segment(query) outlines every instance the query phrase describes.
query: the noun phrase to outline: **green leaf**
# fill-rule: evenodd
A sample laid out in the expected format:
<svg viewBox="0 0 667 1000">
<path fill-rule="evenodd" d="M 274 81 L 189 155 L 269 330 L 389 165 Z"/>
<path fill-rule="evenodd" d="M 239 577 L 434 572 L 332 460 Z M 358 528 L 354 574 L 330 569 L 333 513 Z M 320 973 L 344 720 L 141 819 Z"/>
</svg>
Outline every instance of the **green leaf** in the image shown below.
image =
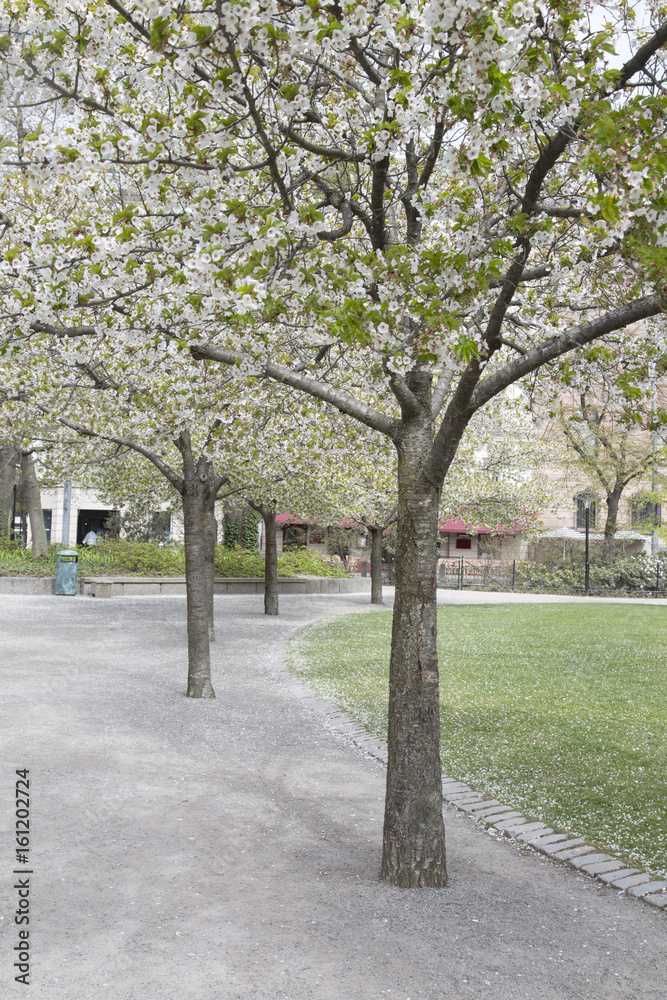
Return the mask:
<svg viewBox="0 0 667 1000">
<path fill-rule="evenodd" d="M 168 18 L 159 16 L 151 22 L 150 40 L 150 44 L 152 48 L 158 51 L 162 50 L 168 40 L 170 32 L 170 22 Z"/>
<path fill-rule="evenodd" d="M 473 176 L 486 176 L 491 168 L 492 164 L 491 160 L 482 153 L 478 157 L 470 161 L 470 171 Z"/>
<path fill-rule="evenodd" d="M 206 25 L 195 24 L 190 26 L 190 30 L 196 36 L 199 43 L 203 42 L 212 35 L 213 29 Z"/>
</svg>

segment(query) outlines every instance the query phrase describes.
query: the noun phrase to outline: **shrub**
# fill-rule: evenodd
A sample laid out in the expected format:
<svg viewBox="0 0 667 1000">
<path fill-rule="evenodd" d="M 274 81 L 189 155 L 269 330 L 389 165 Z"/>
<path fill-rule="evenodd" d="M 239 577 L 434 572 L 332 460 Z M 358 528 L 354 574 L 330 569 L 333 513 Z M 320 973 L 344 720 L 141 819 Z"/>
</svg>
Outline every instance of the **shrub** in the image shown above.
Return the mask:
<svg viewBox="0 0 667 1000">
<path fill-rule="evenodd" d="M 106 539 L 95 546 L 87 547 L 79 546 L 79 574 L 83 576 L 108 575 L 173 576 L 182 576 L 185 572 L 185 562 L 183 546 L 176 544 L 162 547 L 149 542 L 132 541 L 124 539 Z"/>
<path fill-rule="evenodd" d="M 592 591 L 608 590 L 647 591 L 656 590 L 656 563 L 652 557 L 643 553 L 635 555 L 617 557 L 610 566 L 599 557 L 590 561 L 590 587 Z M 583 562 L 574 564 L 569 560 L 565 565 L 532 564 L 525 562 L 516 562 L 515 584 L 517 588 L 554 590 L 564 592 L 582 591 L 585 583 L 585 567 Z M 661 558 L 660 589 L 667 589 L 667 561 Z"/>
<path fill-rule="evenodd" d="M 185 570 L 184 545 L 159 546 L 149 542 L 141 542 L 122 539 L 105 539 L 93 547 L 79 546 L 79 576 L 120 576 L 127 575 L 150 576 L 184 576 Z M 0 542 L 0 576 L 54 576 L 56 571 L 56 554 L 63 545 L 50 545 L 48 556 L 34 560 L 29 550 L 22 549 L 17 542 Z M 335 577 L 345 577 L 344 571 L 316 553 L 304 549 L 284 553 L 278 557 L 278 574 L 282 577 L 302 574 Z M 238 548 L 228 549 L 221 545 L 216 547 L 215 566 L 216 575 L 226 577 L 262 577 L 264 573 L 264 556 Z"/>
<path fill-rule="evenodd" d="M 264 558 L 257 553 L 249 552 L 239 547 L 230 548 L 224 545 L 216 547 L 215 564 L 215 570 L 216 576 L 229 577 L 262 577 L 264 573 Z"/>
<path fill-rule="evenodd" d="M 34 576 L 38 577 L 51 576 L 55 574 L 55 551 L 62 546 L 49 546 L 49 552 L 47 556 L 33 560 L 30 549 L 22 549 L 17 541 L 1 540 L 0 545 L 0 575 L 7 576 Z"/>
<path fill-rule="evenodd" d="M 346 575 L 342 567 L 334 565 L 316 552 L 303 548 L 301 549 L 294 549 L 282 554 L 278 558 L 278 570 L 279 576 L 310 575 L 332 577 L 342 577 Z"/>
<path fill-rule="evenodd" d="M 337 577 L 344 577 L 346 573 L 340 568 L 334 566 L 317 553 L 304 549 L 297 549 L 278 555 L 278 576 L 287 577 L 301 574 L 306 575 Z M 265 569 L 264 556 L 239 548 L 229 549 L 223 546 L 216 548 L 215 570 L 217 576 L 230 577 L 263 577 Z"/>
</svg>

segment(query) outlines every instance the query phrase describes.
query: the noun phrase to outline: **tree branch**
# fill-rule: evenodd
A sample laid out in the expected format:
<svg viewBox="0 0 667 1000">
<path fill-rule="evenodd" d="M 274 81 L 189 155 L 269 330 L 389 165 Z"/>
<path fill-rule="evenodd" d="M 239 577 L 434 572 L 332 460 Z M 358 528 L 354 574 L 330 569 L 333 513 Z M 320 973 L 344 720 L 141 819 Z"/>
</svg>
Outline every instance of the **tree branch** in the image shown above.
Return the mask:
<svg viewBox="0 0 667 1000">
<path fill-rule="evenodd" d="M 342 149 L 331 147 L 325 147 L 318 144 L 314 143 L 295 132 L 291 126 L 279 125 L 280 131 L 288 138 L 305 150 L 322 157 L 326 159 L 331 159 L 346 162 L 362 162 L 367 158 L 367 153 L 349 153 Z"/>
<path fill-rule="evenodd" d="M 443 405 L 457 371 L 456 367 L 452 366 L 450 367 L 445 367 L 438 378 L 432 396 L 432 416 L 435 421 Z"/>
<path fill-rule="evenodd" d="M 538 368 L 577 347 L 581 347 L 607 334 L 649 317 L 659 315 L 665 311 L 665 303 L 657 296 L 645 296 L 593 320 L 579 325 L 560 335 L 552 338 L 541 345 L 530 350 L 523 357 L 516 359 L 496 373 L 483 380 L 476 389 L 471 402 L 475 411 L 510 385 Z"/>
<path fill-rule="evenodd" d="M 538 201 L 535 204 L 535 211 L 539 214 L 544 214 L 550 217 L 563 218 L 571 218 L 575 219 L 585 217 L 591 217 L 591 214 L 582 209 L 570 208 L 566 207 L 550 206 Z"/>
<path fill-rule="evenodd" d="M 193 456 L 191 439 L 188 428 L 184 428 L 175 440 L 174 443 L 180 452 L 182 457 L 185 481 L 194 479 L 196 472 L 196 464 Z"/>
<path fill-rule="evenodd" d="M 471 401 L 481 374 L 481 366 L 478 359 L 473 358 L 464 372 L 448 405 L 442 422 L 434 439 L 431 450 L 430 477 L 431 482 L 441 488 L 445 476 L 453 459 L 464 431 L 474 411 Z"/>
<path fill-rule="evenodd" d="M 262 364 L 256 378 L 269 378 L 302 391 L 335 407 L 341 412 L 353 417 L 362 423 L 392 438 L 398 427 L 397 421 L 358 400 L 350 393 L 307 375 L 293 371 L 288 368 L 270 362 Z M 211 360 L 232 366 L 239 365 L 250 359 L 240 353 L 209 344 L 201 343 L 190 346 L 190 353 L 195 360 Z"/>
<path fill-rule="evenodd" d="M 520 354 L 525 356 L 527 352 L 526 350 L 518 345 L 514 342 L 505 338 L 501 338 L 500 344 L 511 348 Z"/>
<path fill-rule="evenodd" d="M 389 169 L 389 156 L 373 164 L 372 169 L 371 200 L 371 214 L 373 234 L 373 250 L 384 250 L 386 245 L 386 237 L 385 226 L 386 214 L 384 196 L 386 181 Z"/>
<path fill-rule="evenodd" d="M 99 432 L 60 415 L 57 422 L 73 430 L 80 435 L 109 441 L 135 451 L 142 455 L 152 462 L 178 492 L 182 495 L 184 483 L 182 477 L 178 476 L 164 460 L 150 450 L 130 439 L 115 435 Z"/>
<path fill-rule="evenodd" d="M 109 116 L 113 116 L 113 112 L 93 99 L 85 97 L 81 97 L 75 93 L 69 91 L 61 85 L 50 79 L 38 68 L 27 54 L 24 54 L 24 60 L 33 73 L 40 78 L 45 86 L 53 91 L 60 97 L 68 100 L 72 100 L 91 110 L 95 110 L 101 113 Z"/>
<path fill-rule="evenodd" d="M 389 385 L 400 407 L 403 414 L 407 416 L 415 416 L 420 412 L 421 408 L 419 401 L 408 385 L 405 379 L 399 374 L 390 369 L 385 358 L 383 361 L 383 370 L 389 382 Z"/>
<path fill-rule="evenodd" d="M 318 238 L 326 241 L 333 242 L 346 235 L 351 231 L 353 225 L 354 217 L 349 201 L 341 196 L 339 200 L 339 204 L 335 206 L 341 213 L 343 217 L 342 225 L 338 229 L 330 231 L 319 231 L 317 234 Z"/>
<path fill-rule="evenodd" d="M 61 338 L 68 337 L 72 338 L 86 336 L 97 336 L 98 332 L 96 328 L 91 326 L 71 327 L 56 327 L 36 320 L 30 327 L 33 332 L 40 333 L 47 333 Z"/>
<path fill-rule="evenodd" d="M 354 90 L 359 93 L 370 107 L 375 107 L 373 99 L 361 85 L 332 66 L 319 60 L 301 53 L 296 57 L 307 64 L 322 70 L 330 74 L 344 84 L 344 86 Z"/>
<path fill-rule="evenodd" d="M 148 41 L 150 41 L 150 31 L 137 21 L 132 16 L 118 0 L 106 0 L 108 6 L 112 7 L 115 11 L 141 35 Z"/>
<path fill-rule="evenodd" d="M 530 281 L 542 279 L 550 275 L 550 269 L 543 265 L 530 268 L 524 268 L 518 279 L 518 284 Z M 489 281 L 489 288 L 499 287 L 502 283 L 502 279 L 495 281 Z"/>
<path fill-rule="evenodd" d="M 637 51 L 624 65 L 621 70 L 618 78 L 615 83 L 615 90 L 622 89 L 634 74 L 641 70 L 652 56 L 664 45 L 667 43 L 667 22 L 665 22 Z"/>
<path fill-rule="evenodd" d="M 382 81 L 381 75 L 376 71 L 363 52 L 356 38 L 352 38 L 350 42 L 350 50 L 356 60 L 363 69 L 370 80 L 377 86 L 381 85 Z"/>
<path fill-rule="evenodd" d="M 348 196 L 347 200 L 352 214 L 362 222 L 370 239 L 373 240 L 373 227 L 372 220 L 360 205 L 352 198 Z M 337 206 L 337 199 L 343 200 L 343 194 L 331 187 L 319 177 L 312 177 L 311 180 L 316 187 L 325 193 L 328 203 Z"/>
<path fill-rule="evenodd" d="M 441 149 L 445 131 L 445 125 L 444 120 L 435 124 L 433 139 L 426 153 L 426 161 L 422 169 L 419 179 L 419 187 L 426 187 L 436 163 Z"/>
</svg>

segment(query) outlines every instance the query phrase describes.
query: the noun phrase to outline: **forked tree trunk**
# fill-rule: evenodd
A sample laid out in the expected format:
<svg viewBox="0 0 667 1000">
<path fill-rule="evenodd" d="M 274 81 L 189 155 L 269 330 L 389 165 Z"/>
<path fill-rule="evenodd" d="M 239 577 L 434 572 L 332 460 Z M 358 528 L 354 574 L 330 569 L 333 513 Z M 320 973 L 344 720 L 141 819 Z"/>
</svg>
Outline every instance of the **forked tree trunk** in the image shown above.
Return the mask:
<svg viewBox="0 0 667 1000">
<path fill-rule="evenodd" d="M 415 416 L 403 418 L 396 442 L 398 453 L 398 505 L 396 583 L 390 666 L 387 785 L 381 878 L 401 887 L 440 887 L 446 885 L 445 842 L 441 784 L 438 661 L 436 643 L 436 576 L 439 490 L 422 479 L 423 460 L 429 453 L 433 439 L 430 415 L 430 380 L 411 387 L 413 392 L 421 388 L 425 409 Z"/>
<path fill-rule="evenodd" d="M 48 550 L 39 485 L 36 476 L 32 454 L 21 451 L 21 470 L 27 501 L 32 540 L 32 555 L 34 559 L 47 555 Z"/>
<path fill-rule="evenodd" d="M 203 515 L 206 570 L 207 600 L 208 612 L 209 642 L 215 642 L 215 635 L 214 599 L 215 573 L 215 553 L 217 538 L 217 523 L 215 517 L 215 498 L 209 496 L 204 503 Z"/>
<path fill-rule="evenodd" d="M 383 529 L 381 526 L 373 525 L 368 525 L 368 530 L 371 536 L 371 603 L 376 604 L 383 604 L 382 583 L 382 551 Z"/>
<path fill-rule="evenodd" d="M 186 470 L 183 488 L 184 540 L 186 571 L 188 655 L 188 677 L 187 696 L 195 698 L 215 698 L 211 680 L 209 633 L 209 589 L 207 583 L 207 565 L 204 523 L 204 514 L 207 477 L 201 458 L 193 475 Z"/>
<path fill-rule="evenodd" d="M 276 507 L 267 508 L 263 507 L 259 509 L 263 519 L 265 532 L 265 584 L 264 607 L 266 615 L 279 615 L 277 552 L 276 523 Z"/>
</svg>

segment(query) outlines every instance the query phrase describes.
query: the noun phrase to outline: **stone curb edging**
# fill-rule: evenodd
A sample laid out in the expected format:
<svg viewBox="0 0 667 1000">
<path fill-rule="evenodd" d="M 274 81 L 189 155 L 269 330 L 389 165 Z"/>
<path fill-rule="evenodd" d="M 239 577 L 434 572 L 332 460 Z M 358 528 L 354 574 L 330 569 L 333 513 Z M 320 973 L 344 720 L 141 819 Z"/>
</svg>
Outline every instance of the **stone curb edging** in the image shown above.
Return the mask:
<svg viewBox="0 0 667 1000">
<path fill-rule="evenodd" d="M 545 823 L 534 821 L 513 809 L 474 791 L 465 783 L 443 776 L 442 783 L 444 801 L 484 825 L 488 832 L 499 834 L 522 846 L 526 846 L 592 877 L 603 883 L 642 900 L 667 913 L 667 881 L 655 880 L 651 875 L 635 868 L 628 868 L 625 863 L 585 843 L 583 839 L 570 837 L 567 833 L 556 832 Z M 312 708 L 325 717 L 329 725 L 386 766 L 388 757 L 386 741 L 372 735 L 347 713 L 331 703 L 323 700 L 303 681 L 289 673 L 289 685 L 293 692 L 308 701 Z"/>
<path fill-rule="evenodd" d="M 149 596 L 186 595 L 185 577 L 98 577 L 79 577 L 79 591 L 80 595 L 100 598 L 130 596 Z M 343 577 L 321 577 L 309 575 L 291 577 L 278 577 L 277 590 L 279 595 L 370 593 L 371 578 Z M 263 595 L 265 586 L 264 577 L 214 577 L 214 595 L 232 594 L 239 595 L 258 594 Z"/>
<path fill-rule="evenodd" d="M 80 596 L 101 598 L 128 596 L 182 596 L 186 594 L 185 577 L 95 577 L 79 576 L 77 587 Z M 322 577 L 303 575 L 296 577 L 279 577 L 277 588 L 279 594 L 326 594 L 371 593 L 371 578 L 355 577 Z M 0 577 L 0 594 L 10 594 L 22 596 L 47 596 L 55 594 L 55 576 L 43 577 Z M 264 577 L 215 577 L 215 594 L 264 594 Z"/>
</svg>

